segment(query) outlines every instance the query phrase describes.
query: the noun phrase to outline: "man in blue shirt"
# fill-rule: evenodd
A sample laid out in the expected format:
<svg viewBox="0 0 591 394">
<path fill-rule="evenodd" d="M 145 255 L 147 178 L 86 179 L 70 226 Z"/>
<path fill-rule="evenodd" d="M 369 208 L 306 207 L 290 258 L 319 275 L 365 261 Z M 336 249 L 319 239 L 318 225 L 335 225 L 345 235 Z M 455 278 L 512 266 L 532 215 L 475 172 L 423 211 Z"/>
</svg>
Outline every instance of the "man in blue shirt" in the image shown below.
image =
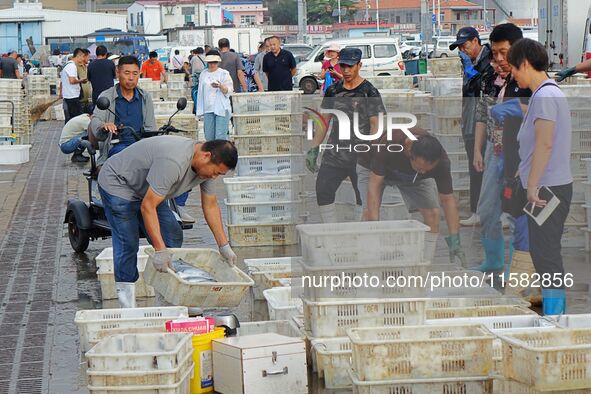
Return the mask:
<svg viewBox="0 0 591 394">
<path fill-rule="evenodd" d="M 137 87 L 140 73 L 140 67 L 138 59 L 133 56 L 125 56 L 120 58 L 117 68 L 117 75 L 119 83 L 115 86 L 104 91 L 99 97 L 107 97 L 110 102 L 110 111 L 95 108 L 93 118 L 90 124 L 89 129 L 99 142 L 100 156 L 97 163 L 103 163 L 107 158 L 117 153 L 136 142 L 132 132 L 128 129 L 121 129 L 121 126 L 127 126 L 135 131 L 139 135 L 145 130 L 152 131 L 157 130 L 152 99 L 149 93 Z M 116 144 L 114 140 L 119 140 Z"/>
<path fill-rule="evenodd" d="M 115 64 L 107 58 L 107 49 L 103 44 L 96 47 L 96 53 L 97 59 L 91 62 L 88 67 L 87 77 L 92 86 L 92 102 L 95 104 L 100 94 L 109 88 L 114 86 L 114 80 L 116 76 L 116 71 Z"/>
<path fill-rule="evenodd" d="M 268 80 L 268 91 L 291 91 L 293 87 L 292 77 L 296 74 L 296 62 L 292 53 L 281 48 L 281 43 L 279 38 L 275 36 L 268 38 L 269 52 L 263 57 L 263 70 L 267 76 Z"/>
</svg>

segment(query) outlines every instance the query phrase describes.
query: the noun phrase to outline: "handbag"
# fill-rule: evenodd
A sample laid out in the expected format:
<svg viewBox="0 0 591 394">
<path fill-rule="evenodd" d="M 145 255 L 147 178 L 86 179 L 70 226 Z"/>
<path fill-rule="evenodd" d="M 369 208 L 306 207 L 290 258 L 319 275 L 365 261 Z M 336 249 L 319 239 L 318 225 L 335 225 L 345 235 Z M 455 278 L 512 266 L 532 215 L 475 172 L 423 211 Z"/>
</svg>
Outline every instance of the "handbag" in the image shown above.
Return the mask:
<svg viewBox="0 0 591 394">
<path fill-rule="evenodd" d="M 503 187 L 501 191 L 501 201 L 502 211 L 509 214 L 515 218 L 519 217 L 524 214 L 523 209 L 527 203 L 527 192 L 522 186 L 520 177 L 518 176 L 512 178 L 505 177 Z"/>
</svg>

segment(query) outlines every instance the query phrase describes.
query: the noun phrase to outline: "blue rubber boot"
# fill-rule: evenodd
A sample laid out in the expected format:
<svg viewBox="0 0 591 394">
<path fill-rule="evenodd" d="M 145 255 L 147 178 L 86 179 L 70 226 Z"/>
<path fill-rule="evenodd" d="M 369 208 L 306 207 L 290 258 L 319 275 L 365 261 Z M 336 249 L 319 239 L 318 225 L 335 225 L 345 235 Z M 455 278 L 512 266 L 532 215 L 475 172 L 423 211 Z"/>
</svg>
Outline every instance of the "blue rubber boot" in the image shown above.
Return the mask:
<svg viewBox="0 0 591 394">
<path fill-rule="evenodd" d="M 543 315 L 560 315 L 566 313 L 566 294 L 565 289 L 542 289 L 543 309 Z"/>
<path fill-rule="evenodd" d="M 482 272 L 502 272 L 504 268 L 504 263 L 505 259 L 504 252 L 504 239 L 501 237 L 500 239 L 496 240 L 487 239 L 483 238 L 482 242 L 485 254 L 484 262 L 475 270 Z"/>
</svg>

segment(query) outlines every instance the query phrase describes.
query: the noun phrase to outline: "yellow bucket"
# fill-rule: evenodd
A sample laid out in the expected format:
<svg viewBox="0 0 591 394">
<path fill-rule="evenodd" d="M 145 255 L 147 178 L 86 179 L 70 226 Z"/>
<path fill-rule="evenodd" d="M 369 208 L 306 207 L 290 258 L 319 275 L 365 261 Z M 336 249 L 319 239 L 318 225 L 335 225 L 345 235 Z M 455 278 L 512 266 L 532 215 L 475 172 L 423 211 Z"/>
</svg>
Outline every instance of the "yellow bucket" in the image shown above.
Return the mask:
<svg viewBox="0 0 591 394">
<path fill-rule="evenodd" d="M 193 360 L 195 365 L 194 370 L 194 376 L 190 383 L 190 394 L 196 394 L 213 392 L 213 372 L 212 349 L 212 340 L 223 338 L 225 335 L 225 328 L 216 328 L 214 332 L 198 335 L 194 335 L 192 339 L 193 349 Z"/>
</svg>

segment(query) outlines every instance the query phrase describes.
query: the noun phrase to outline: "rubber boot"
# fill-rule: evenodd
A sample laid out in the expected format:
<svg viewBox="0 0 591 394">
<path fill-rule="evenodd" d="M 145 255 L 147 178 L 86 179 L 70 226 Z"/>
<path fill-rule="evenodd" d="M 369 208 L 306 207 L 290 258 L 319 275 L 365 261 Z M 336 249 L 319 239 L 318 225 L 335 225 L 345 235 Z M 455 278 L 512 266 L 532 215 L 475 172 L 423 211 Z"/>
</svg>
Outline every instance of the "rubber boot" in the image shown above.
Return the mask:
<svg viewBox="0 0 591 394">
<path fill-rule="evenodd" d="M 543 315 L 560 315 L 566 313 L 566 294 L 565 289 L 542 289 L 543 309 Z"/>
<path fill-rule="evenodd" d="M 121 308 L 136 308 L 135 285 L 135 283 L 127 282 L 116 282 L 117 295 Z"/>
<path fill-rule="evenodd" d="M 509 252 L 508 261 L 505 262 L 504 275 L 505 282 L 507 282 L 508 281 L 510 276 L 513 259 L 514 251 L 514 247 L 512 242 L 509 242 Z"/>
<path fill-rule="evenodd" d="M 487 239 L 483 238 L 482 242 L 485 253 L 485 261 L 475 270 L 482 272 L 502 272 L 504 268 L 504 239 L 501 237 L 500 239 L 496 240 Z"/>
<path fill-rule="evenodd" d="M 338 222 L 338 218 L 337 213 L 336 206 L 334 203 L 332 204 L 321 206 L 319 206 L 319 210 L 322 222 L 325 223 L 336 223 Z"/>
</svg>

